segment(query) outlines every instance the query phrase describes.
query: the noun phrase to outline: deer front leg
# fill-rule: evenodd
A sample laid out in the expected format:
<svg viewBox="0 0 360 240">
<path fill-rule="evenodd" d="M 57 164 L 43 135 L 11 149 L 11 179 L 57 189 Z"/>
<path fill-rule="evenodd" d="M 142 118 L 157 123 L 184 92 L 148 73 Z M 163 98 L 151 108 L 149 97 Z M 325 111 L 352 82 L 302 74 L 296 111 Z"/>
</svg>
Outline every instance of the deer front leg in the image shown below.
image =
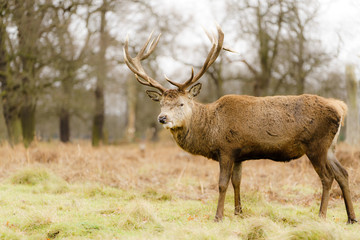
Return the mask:
<svg viewBox="0 0 360 240">
<path fill-rule="evenodd" d="M 234 190 L 234 195 L 235 209 L 234 214 L 236 215 L 240 215 L 242 212 L 241 202 L 240 193 L 241 178 L 242 170 L 242 162 L 235 162 L 234 165 L 231 179 Z"/>
<path fill-rule="evenodd" d="M 215 222 L 221 221 L 223 217 L 224 207 L 226 192 L 232 172 L 233 168 L 233 162 L 230 157 L 225 156 L 221 156 L 220 160 L 219 161 L 220 166 L 219 187 L 219 195 L 217 208 L 216 215 L 214 221 L 217 221 Z"/>
</svg>

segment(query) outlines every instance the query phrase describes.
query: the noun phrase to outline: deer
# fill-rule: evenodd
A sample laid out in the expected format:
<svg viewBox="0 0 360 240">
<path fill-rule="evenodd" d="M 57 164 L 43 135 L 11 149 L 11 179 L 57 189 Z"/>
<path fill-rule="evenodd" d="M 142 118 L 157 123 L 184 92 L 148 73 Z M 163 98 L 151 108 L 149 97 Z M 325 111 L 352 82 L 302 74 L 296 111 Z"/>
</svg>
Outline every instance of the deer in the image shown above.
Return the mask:
<svg viewBox="0 0 360 240">
<path fill-rule="evenodd" d="M 147 40 L 135 57 L 131 57 L 128 48 L 130 39 L 127 35 L 123 48 L 124 60 L 129 69 L 135 74 L 135 78 L 141 84 L 154 89 L 145 91 L 152 100 L 160 103 L 161 110 L 157 121 L 170 131 L 178 146 L 191 154 L 200 155 L 219 162 L 220 172 L 218 182 L 219 193 L 215 221 L 222 221 L 224 214 L 224 205 L 226 193 L 230 180 L 234 190 L 235 215 L 240 215 L 242 211 L 240 195 L 240 189 L 242 170 L 242 162 L 250 160 L 267 159 L 279 162 L 288 162 L 306 155 L 321 180 L 322 192 L 319 215 L 322 219 L 326 217 L 331 187 L 334 179 L 339 183 L 343 196 L 349 224 L 357 222 L 351 198 L 348 177 L 348 173 L 335 156 L 335 147 L 340 130 L 347 112 L 347 106 L 343 101 L 309 94 L 298 95 L 257 97 L 245 95 L 226 95 L 211 103 L 203 104 L 195 100 L 201 89 L 201 83 L 196 83 L 216 60 L 222 49 L 227 50 L 223 47 L 224 33 L 217 24 L 217 34 L 205 31 L 211 42 L 212 46 L 199 72 L 195 74 L 192 66 L 190 78 L 182 83 L 176 82 L 165 76 L 166 81 L 177 88 L 166 88 L 158 81 L 149 76 L 142 66 L 141 61 L 147 59 L 154 51 L 159 41 L 161 34 L 154 38 L 151 33 Z"/>
</svg>

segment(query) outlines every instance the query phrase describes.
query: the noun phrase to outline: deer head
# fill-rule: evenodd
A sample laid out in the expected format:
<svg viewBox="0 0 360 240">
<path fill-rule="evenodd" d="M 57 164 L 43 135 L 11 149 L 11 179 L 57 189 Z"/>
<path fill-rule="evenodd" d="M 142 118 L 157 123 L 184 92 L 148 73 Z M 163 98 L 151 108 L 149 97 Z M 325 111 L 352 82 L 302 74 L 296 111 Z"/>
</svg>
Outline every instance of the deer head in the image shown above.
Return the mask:
<svg viewBox="0 0 360 240">
<path fill-rule="evenodd" d="M 193 98 L 199 94 L 201 87 L 201 83 L 195 84 L 207 70 L 215 61 L 219 55 L 223 45 L 224 35 L 220 27 L 217 25 L 218 37 L 205 31 L 212 44 L 212 46 L 202 67 L 198 73 L 194 76 L 194 69 L 191 70 L 191 77 L 183 83 L 178 83 L 171 80 L 165 76 L 165 78 L 168 82 L 176 87 L 176 89 L 168 89 L 163 86 L 157 81 L 150 77 L 145 71 L 141 64 L 141 61 L 149 57 L 154 50 L 160 39 L 160 34 L 156 37 L 152 39 L 152 32 L 146 42 L 134 58 L 131 57 L 128 51 L 129 40 L 126 38 L 125 44 L 123 49 L 125 62 L 131 71 L 134 72 L 136 78 L 139 83 L 151 87 L 156 88 L 158 91 L 147 90 L 146 92 L 152 100 L 160 102 L 161 112 L 158 117 L 158 121 L 166 128 L 172 129 L 176 128 L 180 128 L 185 125 L 187 120 L 191 118 L 193 103 L 194 105 Z"/>
</svg>

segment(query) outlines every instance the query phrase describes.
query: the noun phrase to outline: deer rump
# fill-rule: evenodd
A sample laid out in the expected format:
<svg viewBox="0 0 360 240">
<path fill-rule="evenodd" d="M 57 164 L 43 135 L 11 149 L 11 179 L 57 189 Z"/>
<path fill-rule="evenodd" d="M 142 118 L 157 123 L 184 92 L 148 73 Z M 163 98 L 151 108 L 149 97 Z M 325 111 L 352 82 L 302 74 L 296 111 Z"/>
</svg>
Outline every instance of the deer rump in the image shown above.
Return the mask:
<svg viewBox="0 0 360 240">
<path fill-rule="evenodd" d="M 270 159 L 276 161 L 288 161 L 298 158 L 311 151 L 319 151 L 319 146 L 326 150 L 330 147 L 338 131 L 342 118 L 346 111 L 341 108 L 343 102 L 332 99 L 327 99 L 313 95 L 287 96 L 260 97 L 228 95 L 221 98 L 213 104 L 213 115 L 217 120 L 217 127 L 211 126 L 214 130 L 204 130 L 213 136 L 209 136 L 210 139 L 219 139 L 220 141 L 209 147 L 213 153 L 220 152 L 225 145 L 233 154 L 235 161 L 241 161 L 255 159 Z M 218 154 L 211 154 L 210 158 L 218 160 Z"/>
</svg>

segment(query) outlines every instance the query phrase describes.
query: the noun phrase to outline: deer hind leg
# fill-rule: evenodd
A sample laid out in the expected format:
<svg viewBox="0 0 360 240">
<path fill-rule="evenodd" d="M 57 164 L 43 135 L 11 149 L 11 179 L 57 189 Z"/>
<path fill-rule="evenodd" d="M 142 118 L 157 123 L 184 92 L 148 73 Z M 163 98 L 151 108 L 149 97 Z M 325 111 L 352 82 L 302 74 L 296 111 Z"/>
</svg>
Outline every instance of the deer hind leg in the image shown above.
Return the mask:
<svg viewBox="0 0 360 240">
<path fill-rule="evenodd" d="M 240 193 L 241 178 L 242 172 L 242 162 L 235 162 L 234 165 L 231 179 L 234 190 L 234 195 L 235 209 L 234 214 L 236 215 L 240 215 L 242 212 L 241 202 Z"/>
<path fill-rule="evenodd" d="M 217 222 L 222 220 L 224 211 L 224 206 L 226 193 L 230 178 L 232 173 L 234 162 L 230 157 L 225 156 L 221 156 L 220 160 L 219 161 L 220 166 L 219 185 L 219 195 L 217 208 L 216 215 L 214 220 Z"/>
<path fill-rule="evenodd" d="M 315 170 L 319 176 L 322 184 L 322 194 L 320 207 L 319 216 L 323 218 L 326 218 L 326 216 L 330 194 L 331 185 L 332 185 L 334 178 L 331 168 L 328 166 L 326 157 L 327 159 L 326 151 L 323 152 L 325 153 L 318 153 L 314 155 L 313 154 L 309 154 L 308 156 Z"/>
<path fill-rule="evenodd" d="M 333 172 L 334 176 L 340 187 L 342 191 L 344 199 L 346 209 L 348 218 L 348 222 L 346 223 L 351 224 L 357 222 L 355 215 L 353 206 L 351 198 L 350 190 L 348 180 L 348 174 L 347 172 L 337 159 L 334 153 L 334 149 L 329 149 L 327 154 L 327 158 L 330 166 Z"/>
</svg>

